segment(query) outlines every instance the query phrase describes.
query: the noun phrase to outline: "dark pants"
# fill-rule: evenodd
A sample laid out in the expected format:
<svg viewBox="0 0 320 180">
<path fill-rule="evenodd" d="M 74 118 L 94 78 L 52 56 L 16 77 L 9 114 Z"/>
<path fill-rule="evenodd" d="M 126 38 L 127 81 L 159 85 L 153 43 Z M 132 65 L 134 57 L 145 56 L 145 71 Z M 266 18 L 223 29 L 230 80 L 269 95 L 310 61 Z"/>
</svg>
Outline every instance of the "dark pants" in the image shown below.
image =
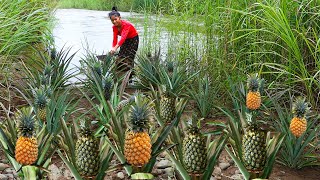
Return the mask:
<svg viewBox="0 0 320 180">
<path fill-rule="evenodd" d="M 133 38 L 127 39 L 125 41 L 120 48 L 120 49 L 117 61 L 116 62 L 117 71 L 120 73 L 125 73 L 130 70 L 133 70 L 134 67 L 134 61 L 136 53 L 138 49 L 139 41 L 139 37 L 137 34 L 137 36 Z M 130 75 L 130 79 L 131 79 L 133 75 L 133 71 L 132 71 Z"/>
</svg>

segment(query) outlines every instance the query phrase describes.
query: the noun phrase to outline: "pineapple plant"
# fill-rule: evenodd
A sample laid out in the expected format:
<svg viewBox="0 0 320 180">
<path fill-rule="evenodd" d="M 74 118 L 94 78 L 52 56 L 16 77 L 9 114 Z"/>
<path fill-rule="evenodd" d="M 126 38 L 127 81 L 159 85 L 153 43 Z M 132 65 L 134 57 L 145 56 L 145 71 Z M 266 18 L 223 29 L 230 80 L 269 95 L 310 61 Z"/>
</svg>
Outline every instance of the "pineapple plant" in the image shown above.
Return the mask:
<svg viewBox="0 0 320 180">
<path fill-rule="evenodd" d="M 40 89 L 36 89 L 33 93 L 34 93 L 35 100 L 34 101 L 35 107 L 37 114 L 37 116 L 40 120 L 45 121 L 46 121 L 46 107 L 49 99 L 48 98 L 46 92 L 43 88 L 38 88 Z"/>
<path fill-rule="evenodd" d="M 124 152 L 125 157 L 128 163 L 136 167 L 140 167 L 148 163 L 151 157 L 151 141 L 150 137 L 148 133 L 149 119 L 151 114 L 150 111 L 150 106 L 146 98 L 142 94 L 138 94 L 135 98 L 135 104 L 131 106 L 130 113 L 129 123 L 130 125 L 130 129 L 128 129 L 125 135 Z"/>
<path fill-rule="evenodd" d="M 37 159 L 38 155 L 38 147 L 37 140 L 35 136 L 35 132 L 34 115 L 32 114 L 33 110 L 29 107 L 30 108 L 22 108 L 18 113 L 18 131 L 19 135 L 18 139 L 16 143 L 15 152 L 15 158 L 17 162 L 23 165 L 30 165 L 35 163 Z"/>
<path fill-rule="evenodd" d="M 247 170 L 251 172 L 259 172 L 263 170 L 266 162 L 266 132 L 259 128 L 257 124 L 254 122 L 252 122 L 252 116 L 251 114 L 247 114 L 247 120 L 249 125 L 245 130 L 245 132 L 242 138 L 242 153 L 244 164 Z"/>
<path fill-rule="evenodd" d="M 307 125 L 306 114 L 309 112 L 310 108 L 309 106 L 308 108 L 308 104 L 309 103 L 305 102 L 305 98 L 299 97 L 298 97 L 293 105 L 292 110 L 292 114 L 293 112 L 294 116 L 291 121 L 290 126 L 290 130 L 293 135 L 297 137 L 299 137 L 305 132 L 307 128 Z"/>
<path fill-rule="evenodd" d="M 246 98 L 246 105 L 248 109 L 252 110 L 256 110 L 256 109 L 260 108 L 261 104 L 261 97 L 260 93 L 262 86 L 262 80 L 259 78 L 257 73 L 250 75 L 249 74 L 247 82 L 248 92 Z"/>
<path fill-rule="evenodd" d="M 81 176 L 88 177 L 92 177 L 96 175 L 97 175 L 99 168 L 100 163 L 99 150 L 99 144 L 98 140 L 94 137 L 93 132 L 91 131 L 89 126 L 87 126 L 85 120 L 83 120 L 80 125 L 79 138 L 76 143 L 76 149 L 75 147 L 76 157 L 76 166 Z"/>
<path fill-rule="evenodd" d="M 206 168 L 207 162 L 207 156 L 206 141 L 204 137 L 200 132 L 200 129 L 196 126 L 190 126 L 187 131 L 187 133 L 183 141 L 183 160 L 184 166 L 185 166 L 188 173 L 193 174 L 202 174 Z"/>
</svg>

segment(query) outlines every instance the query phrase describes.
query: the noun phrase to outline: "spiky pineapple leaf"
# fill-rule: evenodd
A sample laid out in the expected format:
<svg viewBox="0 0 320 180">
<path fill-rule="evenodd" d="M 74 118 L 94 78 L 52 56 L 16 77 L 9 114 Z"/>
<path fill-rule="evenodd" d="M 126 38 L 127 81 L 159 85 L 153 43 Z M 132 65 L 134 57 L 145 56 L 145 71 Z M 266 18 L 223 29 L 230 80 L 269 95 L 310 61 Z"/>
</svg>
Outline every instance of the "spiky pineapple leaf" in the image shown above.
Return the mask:
<svg viewBox="0 0 320 180">
<path fill-rule="evenodd" d="M 74 165 L 64 157 L 64 156 L 60 150 L 57 150 L 57 152 L 60 157 L 67 166 L 73 175 L 76 180 L 82 180 L 82 177 L 81 176 Z"/>
<path fill-rule="evenodd" d="M 229 155 L 233 160 L 236 164 L 242 174 L 246 180 L 249 180 L 250 176 L 250 174 L 245 167 L 241 161 L 241 160 L 236 157 L 229 149 L 230 148 L 226 146 L 225 149 Z"/>
<path fill-rule="evenodd" d="M 170 151 L 166 151 L 170 158 L 170 159 L 174 164 L 180 174 L 184 180 L 191 180 L 191 178 L 186 170 L 180 161 L 179 161 L 172 155 Z"/>
</svg>

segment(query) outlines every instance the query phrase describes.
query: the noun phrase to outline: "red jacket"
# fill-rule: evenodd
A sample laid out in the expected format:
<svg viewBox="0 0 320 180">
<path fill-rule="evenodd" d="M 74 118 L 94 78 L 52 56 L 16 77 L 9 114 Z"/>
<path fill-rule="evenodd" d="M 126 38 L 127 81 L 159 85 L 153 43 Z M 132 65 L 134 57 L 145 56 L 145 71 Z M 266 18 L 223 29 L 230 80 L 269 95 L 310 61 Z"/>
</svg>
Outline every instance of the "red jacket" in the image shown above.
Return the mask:
<svg viewBox="0 0 320 180">
<path fill-rule="evenodd" d="M 119 46 L 123 46 L 122 45 L 127 38 L 132 38 L 138 35 L 138 34 L 134 26 L 129 22 L 125 20 L 121 20 L 122 25 L 120 31 L 121 32 L 119 32 L 117 27 L 115 26 L 111 27 L 113 28 L 113 40 L 112 47 L 116 46 L 118 44 Z M 118 43 L 118 35 L 122 36 L 121 37 L 120 41 Z"/>
</svg>

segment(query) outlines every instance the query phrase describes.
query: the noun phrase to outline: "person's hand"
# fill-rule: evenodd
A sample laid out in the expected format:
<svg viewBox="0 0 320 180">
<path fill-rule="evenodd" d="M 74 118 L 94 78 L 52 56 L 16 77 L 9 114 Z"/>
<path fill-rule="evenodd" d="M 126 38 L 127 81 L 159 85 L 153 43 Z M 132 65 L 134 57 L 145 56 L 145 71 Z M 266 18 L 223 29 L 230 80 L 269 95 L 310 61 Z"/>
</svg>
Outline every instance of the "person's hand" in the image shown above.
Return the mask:
<svg viewBox="0 0 320 180">
<path fill-rule="evenodd" d="M 115 47 L 113 47 L 110 51 L 109 53 L 112 55 L 115 53 L 117 48 Z"/>
</svg>

